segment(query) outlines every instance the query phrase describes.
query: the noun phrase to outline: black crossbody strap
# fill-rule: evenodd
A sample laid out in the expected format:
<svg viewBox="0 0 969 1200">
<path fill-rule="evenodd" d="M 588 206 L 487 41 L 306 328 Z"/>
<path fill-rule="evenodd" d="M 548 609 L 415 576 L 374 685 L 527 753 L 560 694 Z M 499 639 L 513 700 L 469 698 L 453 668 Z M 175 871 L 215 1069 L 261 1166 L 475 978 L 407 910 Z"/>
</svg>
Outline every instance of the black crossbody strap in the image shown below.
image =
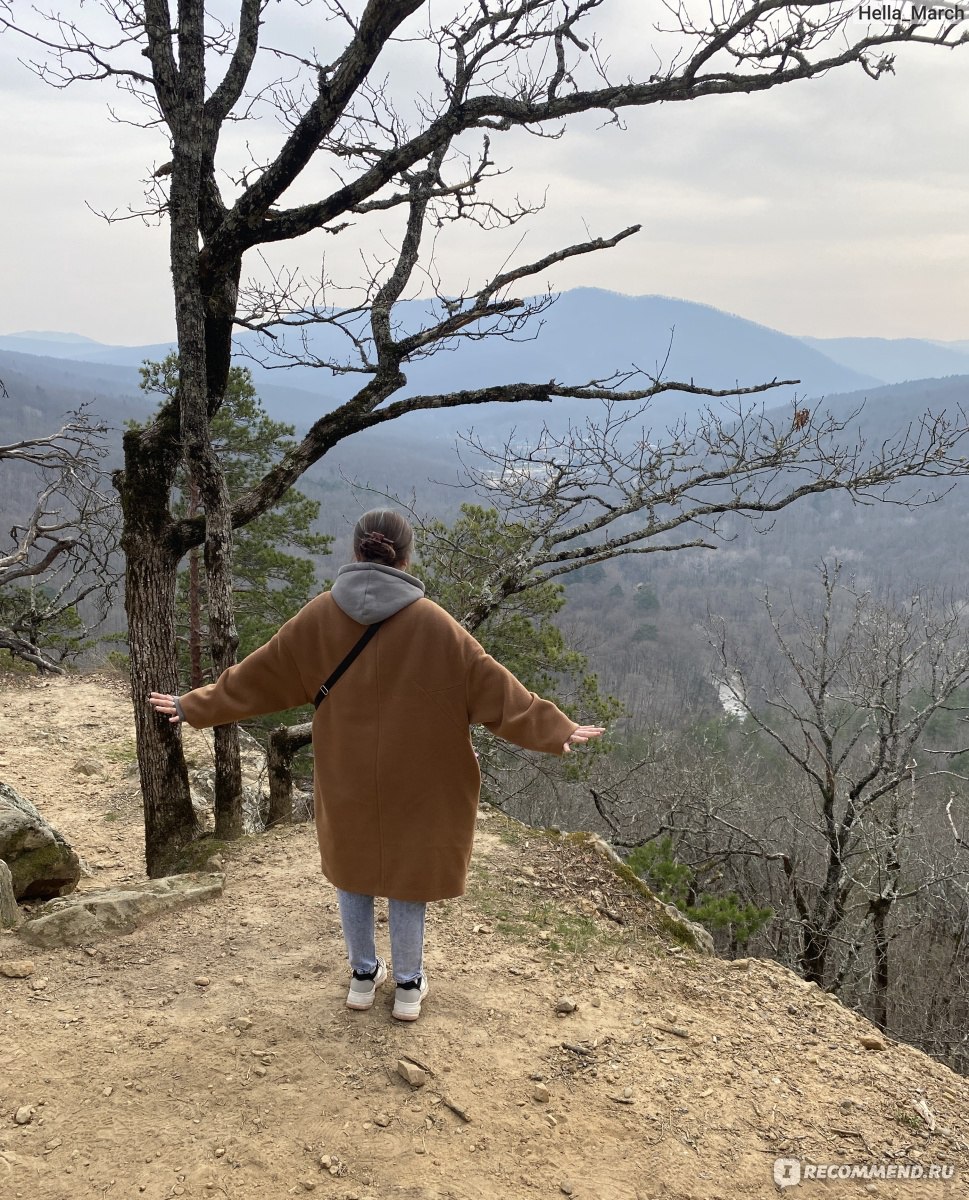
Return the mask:
<svg viewBox="0 0 969 1200">
<path fill-rule="evenodd" d="M 314 705 L 317 709 L 335 684 L 365 647 L 384 622 L 380 621 L 368 626 L 364 633 L 319 689 L 314 699 Z"/>
</svg>

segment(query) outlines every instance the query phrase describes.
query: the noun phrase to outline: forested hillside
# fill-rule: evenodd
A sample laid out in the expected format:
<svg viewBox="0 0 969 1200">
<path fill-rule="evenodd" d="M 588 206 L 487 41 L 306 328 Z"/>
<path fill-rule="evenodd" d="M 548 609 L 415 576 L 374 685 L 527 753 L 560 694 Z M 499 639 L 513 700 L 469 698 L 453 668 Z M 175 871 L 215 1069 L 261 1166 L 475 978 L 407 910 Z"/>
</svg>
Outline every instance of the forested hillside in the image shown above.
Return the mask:
<svg viewBox="0 0 969 1200">
<path fill-rule="evenodd" d="M 709 613 L 726 617 L 741 638 L 760 639 L 751 623 L 756 599 L 765 589 L 800 592 L 809 587 L 820 558 L 841 560 L 861 586 L 904 591 L 917 586 L 963 590 L 969 583 L 969 567 L 952 548 L 967 515 L 969 489 L 960 483 L 936 485 L 904 485 L 896 499 L 915 499 L 916 505 L 857 503 L 843 495 L 812 495 L 769 520 L 753 523 L 738 517 L 726 526 L 715 550 L 691 550 L 616 560 L 566 577 L 568 603 L 558 619 L 590 657 L 605 689 L 617 695 L 638 719 L 678 724 L 719 711 L 705 627 Z M 319 579 L 329 577 L 347 556 L 349 531 L 360 508 L 394 496 L 420 514 L 452 521 L 466 500 L 488 504 L 488 495 L 469 493 L 458 454 L 473 464 L 475 451 L 457 437 L 470 426 L 491 445 L 514 430 L 517 443 L 526 445 L 542 423 L 561 432 L 575 413 L 575 402 L 567 413 L 558 405 L 492 405 L 446 416 L 450 429 L 422 430 L 418 416 L 384 429 L 372 429 L 340 445 L 305 475 L 301 490 L 321 504 L 317 531 L 334 537 L 333 555 L 318 563 Z M 8 393 L 0 403 L 0 442 L 51 431 L 66 411 L 85 404 L 111 427 L 108 468 L 120 463 L 120 433 L 125 421 L 145 418 L 153 404 L 139 388 L 135 367 L 0 350 L 0 374 Z M 842 440 L 871 446 L 911 426 L 925 410 L 953 412 L 969 398 L 968 376 L 918 382 L 827 396 L 809 403 L 847 423 Z M 34 494 L 29 470 L 0 467 L 0 527 L 22 517 Z M 257 389 L 270 415 L 295 422 L 317 400 L 303 390 L 267 383 Z M 674 421 L 669 402 L 646 410 L 630 427 L 629 436 L 662 430 Z M 540 342 L 508 348 L 507 354 L 529 352 L 535 378 L 549 369 L 554 358 Z M 620 351 L 619 333 L 604 323 L 596 340 L 601 362 Z M 586 292 L 562 298 L 559 333 Z M 736 320 L 695 305 L 689 306 L 710 326 Z M 596 301 L 627 305 L 627 298 L 593 292 Z M 713 374 L 715 346 L 704 353 L 705 370 Z M 595 420 L 600 406 L 586 402 L 582 411 Z M 569 370 L 592 369 L 591 359 L 577 365 L 572 357 Z M 75 343 L 62 343 L 64 353 L 76 350 Z M 750 327 L 765 339 L 771 332 Z M 38 348 L 57 344 L 38 340 Z"/>
</svg>

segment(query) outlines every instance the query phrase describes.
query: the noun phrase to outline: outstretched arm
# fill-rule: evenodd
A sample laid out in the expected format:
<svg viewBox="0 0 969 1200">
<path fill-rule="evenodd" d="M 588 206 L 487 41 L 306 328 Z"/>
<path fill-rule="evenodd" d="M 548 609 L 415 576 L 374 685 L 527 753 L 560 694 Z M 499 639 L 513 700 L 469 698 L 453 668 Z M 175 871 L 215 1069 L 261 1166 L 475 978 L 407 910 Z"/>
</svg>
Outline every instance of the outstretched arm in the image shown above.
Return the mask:
<svg viewBox="0 0 969 1200">
<path fill-rule="evenodd" d="M 156 692 L 150 693 L 149 702 L 155 711 L 175 725 L 183 720 L 197 728 L 226 724 L 308 703 L 311 698 L 293 659 L 278 632 L 270 641 L 224 672 L 216 682 L 191 691 L 180 697 Z"/>
<path fill-rule="evenodd" d="M 516 677 L 481 648 L 476 646 L 467 682 L 468 710 L 471 723 L 483 725 L 493 733 L 526 749 L 561 754 L 571 752 L 572 746 L 581 745 L 604 732 L 600 727 L 578 725 L 552 703 L 527 690 Z"/>
</svg>

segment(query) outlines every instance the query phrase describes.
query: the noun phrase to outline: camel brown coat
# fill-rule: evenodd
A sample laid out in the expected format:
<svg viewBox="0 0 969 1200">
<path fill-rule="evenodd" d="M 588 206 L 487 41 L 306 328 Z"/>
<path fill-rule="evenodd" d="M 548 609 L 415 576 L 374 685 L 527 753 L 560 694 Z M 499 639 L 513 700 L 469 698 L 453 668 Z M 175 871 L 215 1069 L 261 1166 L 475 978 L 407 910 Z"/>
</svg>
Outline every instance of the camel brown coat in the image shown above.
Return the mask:
<svg viewBox="0 0 969 1200">
<path fill-rule="evenodd" d="M 470 737 L 470 726 L 478 723 L 523 748 L 560 754 L 576 724 L 553 704 L 529 692 L 444 610 L 422 596 L 390 617 L 319 706 L 313 721 L 316 823 L 324 875 L 336 886 L 348 891 L 412 901 L 431 901 L 464 894 L 481 781 Z M 266 644 L 210 684 L 180 697 L 184 717 L 192 726 L 207 727 L 310 703 L 320 686 L 363 633 L 364 626 L 347 615 L 328 592 L 311 601 Z"/>
</svg>

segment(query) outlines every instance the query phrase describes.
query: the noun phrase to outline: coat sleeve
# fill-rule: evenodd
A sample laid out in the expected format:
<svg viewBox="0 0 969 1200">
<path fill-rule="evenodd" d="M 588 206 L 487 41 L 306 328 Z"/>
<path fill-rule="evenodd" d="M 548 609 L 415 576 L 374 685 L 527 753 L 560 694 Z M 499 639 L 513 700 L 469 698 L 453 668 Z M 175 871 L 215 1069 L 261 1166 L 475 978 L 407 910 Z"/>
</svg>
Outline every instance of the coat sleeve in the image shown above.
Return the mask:
<svg viewBox="0 0 969 1200">
<path fill-rule="evenodd" d="M 552 703 L 527 690 L 514 675 L 476 644 L 467 682 L 468 711 L 471 724 L 482 724 L 493 733 L 525 749 L 560 754 L 564 753 L 564 745 L 578 725 Z"/>
<path fill-rule="evenodd" d="M 191 691 L 180 697 L 180 704 L 186 721 L 195 728 L 202 728 L 225 724 L 305 704 L 312 700 L 280 631 L 267 643 L 221 674 L 216 682 Z"/>
</svg>

